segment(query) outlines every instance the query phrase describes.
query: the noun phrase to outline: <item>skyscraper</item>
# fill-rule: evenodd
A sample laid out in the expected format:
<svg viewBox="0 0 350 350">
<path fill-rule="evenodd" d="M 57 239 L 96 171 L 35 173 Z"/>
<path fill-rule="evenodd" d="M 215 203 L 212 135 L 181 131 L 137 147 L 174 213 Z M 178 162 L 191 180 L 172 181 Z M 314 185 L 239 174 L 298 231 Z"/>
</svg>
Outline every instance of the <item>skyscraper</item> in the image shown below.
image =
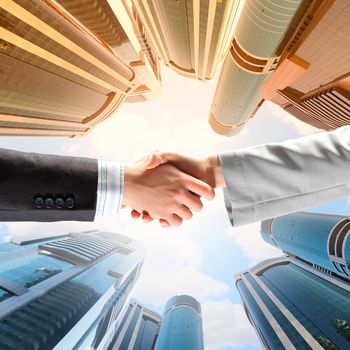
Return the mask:
<svg viewBox="0 0 350 350">
<path fill-rule="evenodd" d="M 243 1 L 226 0 L 222 1 L 213 0 L 203 1 L 190 0 L 182 1 L 165 0 L 159 1 L 132 0 L 144 26 L 147 30 L 163 63 L 171 67 L 178 73 L 187 77 L 203 80 L 211 79 L 218 66 L 226 56 L 234 28 L 234 19 Z"/>
<path fill-rule="evenodd" d="M 129 349 L 136 350 L 153 350 L 158 336 L 160 324 L 162 319 L 158 314 L 144 307 L 135 300 L 131 300 L 127 310 L 119 326 L 116 330 L 110 343 L 107 350 L 125 350 Z"/>
<path fill-rule="evenodd" d="M 349 81 L 350 67 L 350 26 L 349 22 L 350 6 L 348 1 L 337 0 L 333 1 L 312 0 L 288 1 L 261 1 L 247 0 L 240 15 L 230 50 L 223 67 L 216 91 L 209 120 L 214 130 L 225 135 L 234 135 L 255 115 L 265 100 L 270 100 L 297 118 L 320 129 L 330 130 L 350 123 L 350 85 Z"/>
<path fill-rule="evenodd" d="M 294 214 L 286 215 L 276 218 L 268 220 L 262 222 L 261 233 L 264 240 L 270 244 L 276 246 L 282 250 L 293 259 L 305 262 L 317 269 L 324 271 L 330 274 L 335 274 L 350 280 L 350 222 L 349 218 L 337 215 L 331 215 L 312 213 L 300 212 Z"/>
<path fill-rule="evenodd" d="M 132 102 L 141 101 L 158 95 L 160 88 L 160 75 L 158 63 L 147 34 L 138 19 L 136 12 L 128 2 L 116 1 L 77 1 L 59 0 L 71 13 L 54 0 L 43 1 L 3 0 L 0 4 L 0 77 L 2 82 L 0 92 L 0 135 L 38 135 L 71 136 L 84 135 L 99 123 L 107 118 L 127 99 Z"/>
<path fill-rule="evenodd" d="M 115 54 L 126 64 L 130 66 L 135 73 L 135 83 L 137 86 L 126 100 L 126 102 L 136 102 L 158 97 L 161 89 L 160 65 L 152 43 L 146 31 L 141 22 L 133 4 L 130 2 L 118 0 L 57 0 L 69 13 L 79 20 L 82 24 L 105 41 L 112 49 Z"/>
<path fill-rule="evenodd" d="M 175 296 L 167 302 L 163 316 L 158 338 L 156 343 L 155 350 L 204 350 L 203 341 L 202 319 L 200 303 L 192 297 L 187 295 L 181 295 L 179 296 Z"/>
<path fill-rule="evenodd" d="M 0 244 L 0 349 L 34 350 L 61 349 L 106 349 L 125 313 L 129 303 L 131 291 L 138 277 L 143 260 L 144 250 L 139 243 L 126 236 L 100 231 L 79 232 L 50 238 L 41 235 L 35 236 L 17 237 L 10 243 Z"/>
<path fill-rule="evenodd" d="M 350 283 L 336 279 L 301 262 L 290 260 L 286 257 L 266 260 L 248 271 L 240 273 L 236 278 L 236 285 L 241 296 L 247 316 L 255 330 L 264 348 L 273 350 L 286 349 L 294 349 L 301 350 L 305 349 L 322 350 L 350 349 Z"/>
</svg>

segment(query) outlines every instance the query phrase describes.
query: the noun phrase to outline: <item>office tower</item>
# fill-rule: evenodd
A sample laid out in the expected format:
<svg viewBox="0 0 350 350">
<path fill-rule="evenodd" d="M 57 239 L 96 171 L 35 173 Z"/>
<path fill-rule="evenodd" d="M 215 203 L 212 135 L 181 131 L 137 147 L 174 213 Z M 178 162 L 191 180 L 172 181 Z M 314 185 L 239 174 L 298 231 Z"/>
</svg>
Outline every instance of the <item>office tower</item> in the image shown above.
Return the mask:
<svg viewBox="0 0 350 350">
<path fill-rule="evenodd" d="M 337 215 L 330 215 L 314 213 L 298 212 L 300 213 L 291 214 L 268 220 L 262 222 L 261 230 L 261 234 L 264 240 L 270 244 L 276 246 L 282 250 L 292 258 L 297 260 L 306 262 L 316 268 L 332 274 L 336 274 L 350 280 L 350 220 L 345 217 Z"/>
<path fill-rule="evenodd" d="M 134 82 L 137 86 L 126 100 L 126 102 L 137 102 L 159 97 L 161 88 L 160 81 L 161 82 L 159 61 L 149 37 L 139 18 L 134 6 L 130 1 L 114 0 L 57 0 L 66 10 L 90 30 L 104 40 L 121 60 L 132 68 L 136 75 Z"/>
<path fill-rule="evenodd" d="M 89 232 L 73 233 L 49 238 L 42 235 L 18 237 L 7 243 L 0 244 L 0 350 L 29 350 L 106 349 L 126 311 L 130 300 L 130 294 L 139 275 L 144 253 L 142 245 L 128 237 L 102 231 L 87 231 Z"/>
<path fill-rule="evenodd" d="M 176 1 L 170 0 L 132 0 L 139 16 L 154 44 L 158 54 L 164 64 L 170 66 L 178 73 L 187 77 L 203 80 L 211 79 L 217 68 L 219 63 L 223 61 L 228 51 L 234 28 L 234 19 L 243 1 L 226 0 L 222 1 L 212 0 L 203 1 L 189 0 Z"/>
<path fill-rule="evenodd" d="M 158 335 L 159 329 L 162 318 L 157 314 L 146 308 L 136 301 L 132 299 L 124 316 L 119 326 L 116 330 L 110 343 L 107 350 L 125 350 L 129 349 L 136 350 L 153 350 Z"/>
<path fill-rule="evenodd" d="M 166 305 L 157 341 L 154 350 L 204 350 L 203 341 L 202 319 L 200 303 L 192 297 L 187 295 L 181 295 L 179 296 L 175 296 L 168 301 Z"/>
<path fill-rule="evenodd" d="M 159 67 L 146 34 L 131 6 L 127 2 L 117 1 L 110 1 L 113 7 L 119 6 L 116 10 L 122 21 L 118 19 L 107 1 L 60 1 L 71 10 L 73 15 L 54 0 L 41 1 L 11 0 L 2 0 L 0 4 L 0 77 L 2 82 L 0 92 L 0 135 L 39 135 L 70 136 L 85 135 L 95 126 L 110 116 L 125 100 L 138 101 L 157 95 L 159 91 Z"/>
<path fill-rule="evenodd" d="M 272 101 L 297 118 L 318 128 L 328 130 L 350 123 L 350 85 L 349 81 L 350 67 L 349 59 L 350 53 L 350 27 L 349 23 L 350 5 L 347 1 L 302 0 L 293 2 L 287 1 L 261 1 L 247 0 L 240 15 L 230 50 L 223 67 L 216 91 L 209 120 L 214 130 L 225 135 L 234 135 L 255 115 L 265 100 Z"/>
<path fill-rule="evenodd" d="M 350 287 L 349 283 L 334 278 L 311 267 L 306 264 L 283 257 L 264 261 L 251 269 L 236 276 L 236 285 L 241 296 L 247 316 L 255 330 L 264 348 L 273 350 L 286 349 L 292 349 L 301 350 L 306 349 L 323 350 L 350 349 Z"/>
<path fill-rule="evenodd" d="M 298 119 L 320 129 L 331 130 L 350 123 L 350 26 L 349 22 L 350 10 L 350 5 L 348 1 L 337 0 L 335 1 L 314 1 L 306 13 L 287 44 L 281 63 L 270 79 L 263 86 L 261 92 L 261 98 L 273 102 Z"/>
<path fill-rule="evenodd" d="M 271 75 L 276 68 L 282 52 L 281 46 L 284 42 L 284 37 L 289 34 L 289 28 L 295 19 L 300 17 L 301 8 L 298 7 L 304 1 L 272 0 L 266 0 L 257 2 L 253 0 L 246 0 L 239 17 L 228 54 L 225 60 L 218 83 L 212 105 L 209 120 L 211 126 L 218 133 L 229 136 L 237 133 L 249 119 L 261 99 L 259 92 L 263 84 Z"/>
</svg>

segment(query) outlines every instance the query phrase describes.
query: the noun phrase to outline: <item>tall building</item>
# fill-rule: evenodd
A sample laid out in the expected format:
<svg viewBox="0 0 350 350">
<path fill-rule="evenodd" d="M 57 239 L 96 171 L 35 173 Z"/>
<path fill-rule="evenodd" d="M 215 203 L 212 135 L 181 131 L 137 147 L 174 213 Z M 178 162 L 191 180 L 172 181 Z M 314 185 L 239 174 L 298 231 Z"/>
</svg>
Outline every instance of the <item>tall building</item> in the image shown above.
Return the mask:
<svg viewBox="0 0 350 350">
<path fill-rule="evenodd" d="M 234 28 L 236 14 L 242 5 L 243 0 L 209 0 L 205 1 L 187 0 L 176 1 L 170 0 L 132 0 L 141 20 L 157 50 L 158 55 L 164 64 L 171 67 L 178 73 L 184 76 L 196 79 L 207 80 L 212 78 L 218 66 L 227 55 Z"/>
<path fill-rule="evenodd" d="M 187 295 L 181 295 L 179 296 L 175 296 L 168 301 L 166 305 L 157 341 L 154 350 L 204 350 L 203 339 L 202 320 L 200 303 L 192 297 Z"/>
<path fill-rule="evenodd" d="M 288 349 L 302 350 L 307 349 L 320 350 L 324 349 L 331 350 L 344 350 L 350 348 L 350 287 L 349 283 L 335 278 L 317 270 L 302 262 L 283 257 L 265 261 L 249 270 L 241 273 L 236 278 L 236 285 L 241 296 L 247 316 L 255 330 L 264 348 L 273 350 Z"/>
<path fill-rule="evenodd" d="M 115 0 L 56 0 L 72 15 L 86 27 L 105 41 L 112 49 L 115 54 L 125 63 L 132 68 L 136 76 L 134 81 L 137 86 L 131 93 L 125 102 L 137 102 L 159 97 L 161 89 L 161 81 L 159 61 L 152 43 L 146 31 L 141 22 L 133 4 L 129 1 Z"/>
<path fill-rule="evenodd" d="M 96 125 L 110 116 L 125 100 L 134 101 L 141 101 L 158 95 L 160 87 L 160 76 L 158 63 L 149 39 L 132 6 L 126 1 L 111 1 L 81 0 L 77 1 L 59 0 L 70 12 L 54 0 L 40 1 L 12 0 L 2 0 L 0 4 L 0 77 L 2 82 L 0 92 L 0 135 L 23 135 L 70 136 L 85 135 Z"/>
<path fill-rule="evenodd" d="M 142 245 L 126 236 L 100 231 L 87 231 L 89 232 L 74 233 L 50 238 L 41 235 L 14 238 L 11 243 L 0 244 L 0 350 L 29 350 L 106 349 L 114 335 L 128 308 L 131 292 L 140 272 L 143 260 L 144 252 Z"/>
<path fill-rule="evenodd" d="M 350 123 L 350 25 L 349 21 L 350 5 L 348 1 L 309 0 L 287 1 L 272 0 L 261 1 L 247 0 L 239 17 L 229 53 L 224 63 L 212 105 L 209 121 L 213 129 L 219 133 L 230 136 L 236 134 L 257 112 L 265 100 L 270 100 L 297 118 L 320 129 L 330 130 Z"/>
<path fill-rule="evenodd" d="M 201 312 L 200 304 L 192 297 L 187 295 L 173 296 L 167 303 L 162 317 L 150 310 L 144 307 L 135 300 L 131 300 L 128 308 L 119 326 L 116 330 L 107 350 L 203 350 L 203 338 Z"/>
<path fill-rule="evenodd" d="M 293 214 L 287 215 L 268 220 L 262 222 L 261 230 L 261 234 L 264 240 L 270 244 L 276 246 L 282 250 L 293 259 L 307 263 L 313 267 L 331 274 L 339 275 L 348 280 L 350 279 L 350 222 L 349 218 L 337 215 L 331 215 L 312 213 L 301 212 Z"/>
<path fill-rule="evenodd" d="M 160 315 L 144 307 L 139 303 L 132 299 L 124 316 L 119 326 L 116 330 L 110 343 L 107 350 L 153 350 L 158 336 L 160 324 L 162 319 Z"/>
</svg>

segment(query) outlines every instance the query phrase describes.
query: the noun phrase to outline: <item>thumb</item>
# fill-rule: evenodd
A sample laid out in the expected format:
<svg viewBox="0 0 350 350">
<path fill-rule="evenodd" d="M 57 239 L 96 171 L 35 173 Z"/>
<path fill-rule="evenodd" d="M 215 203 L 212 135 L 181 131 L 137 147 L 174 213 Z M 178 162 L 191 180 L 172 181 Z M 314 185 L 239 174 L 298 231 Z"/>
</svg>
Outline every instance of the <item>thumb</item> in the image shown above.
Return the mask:
<svg viewBox="0 0 350 350">
<path fill-rule="evenodd" d="M 157 167 L 158 166 L 167 162 L 167 160 L 162 157 L 159 153 L 152 153 L 148 158 L 146 161 L 145 168 L 146 169 L 152 169 Z"/>
</svg>

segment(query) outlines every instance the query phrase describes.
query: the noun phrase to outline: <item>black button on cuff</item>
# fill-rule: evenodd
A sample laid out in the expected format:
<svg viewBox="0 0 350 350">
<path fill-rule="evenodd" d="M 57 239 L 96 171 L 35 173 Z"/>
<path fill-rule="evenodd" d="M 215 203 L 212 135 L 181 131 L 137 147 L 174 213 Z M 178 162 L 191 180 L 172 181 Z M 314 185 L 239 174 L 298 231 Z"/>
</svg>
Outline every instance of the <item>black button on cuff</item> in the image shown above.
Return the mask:
<svg viewBox="0 0 350 350">
<path fill-rule="evenodd" d="M 55 205 L 57 209 L 61 209 L 64 208 L 65 204 L 65 202 L 63 198 L 61 197 L 57 197 L 55 200 Z"/>
<path fill-rule="evenodd" d="M 34 207 L 38 209 L 42 209 L 44 207 L 45 203 L 44 198 L 42 196 L 38 195 L 34 197 Z"/>
<path fill-rule="evenodd" d="M 45 207 L 48 209 L 50 209 L 54 207 L 54 202 L 53 198 L 49 197 L 48 197 L 46 198 L 45 199 Z"/>
<path fill-rule="evenodd" d="M 69 209 L 73 209 L 75 206 L 75 201 L 74 197 L 70 196 L 65 199 L 66 207 Z"/>
</svg>

